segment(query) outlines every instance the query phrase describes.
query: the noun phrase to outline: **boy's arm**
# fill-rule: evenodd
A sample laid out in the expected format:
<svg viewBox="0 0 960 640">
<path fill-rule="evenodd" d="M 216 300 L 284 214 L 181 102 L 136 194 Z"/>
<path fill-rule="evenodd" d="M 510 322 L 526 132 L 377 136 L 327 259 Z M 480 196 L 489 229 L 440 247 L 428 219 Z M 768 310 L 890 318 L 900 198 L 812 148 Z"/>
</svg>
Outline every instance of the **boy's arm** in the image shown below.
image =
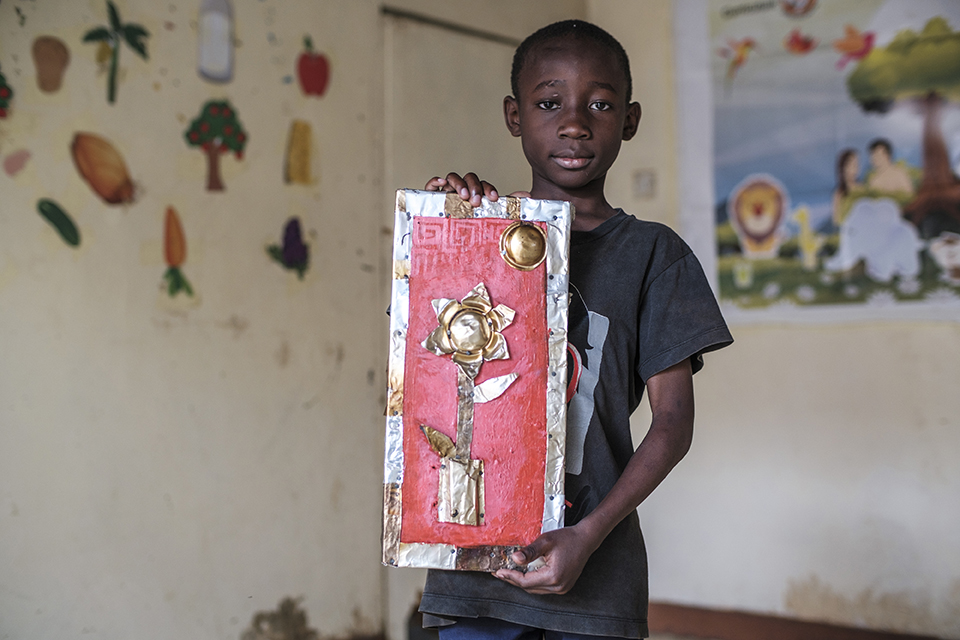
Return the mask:
<svg viewBox="0 0 960 640">
<path fill-rule="evenodd" d="M 525 564 L 542 557 L 544 563 L 540 569 L 524 572 L 501 569 L 494 576 L 536 594 L 564 594 L 573 587 L 590 556 L 613 529 L 652 492 L 687 452 L 692 441 L 694 414 L 692 371 L 689 358 L 679 363 L 650 377 L 647 382 L 647 392 L 653 416 L 649 431 L 631 458 L 624 472 L 608 494 L 593 511 L 575 525 L 547 532 L 513 555 L 512 559 L 519 564 Z"/>
</svg>

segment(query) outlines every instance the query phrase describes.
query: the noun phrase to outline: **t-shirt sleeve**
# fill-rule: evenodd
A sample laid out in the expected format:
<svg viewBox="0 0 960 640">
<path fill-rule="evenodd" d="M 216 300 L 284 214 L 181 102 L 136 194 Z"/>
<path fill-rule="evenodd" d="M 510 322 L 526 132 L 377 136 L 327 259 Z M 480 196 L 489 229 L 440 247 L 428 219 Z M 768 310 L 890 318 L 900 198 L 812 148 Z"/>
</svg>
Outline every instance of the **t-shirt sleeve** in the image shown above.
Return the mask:
<svg viewBox="0 0 960 640">
<path fill-rule="evenodd" d="M 690 357 L 694 374 L 703 367 L 702 354 L 729 345 L 733 339 L 725 323 L 716 300 L 697 257 L 687 248 L 684 253 L 652 277 L 641 297 L 639 317 L 638 373 L 644 382 L 654 375 Z"/>
</svg>

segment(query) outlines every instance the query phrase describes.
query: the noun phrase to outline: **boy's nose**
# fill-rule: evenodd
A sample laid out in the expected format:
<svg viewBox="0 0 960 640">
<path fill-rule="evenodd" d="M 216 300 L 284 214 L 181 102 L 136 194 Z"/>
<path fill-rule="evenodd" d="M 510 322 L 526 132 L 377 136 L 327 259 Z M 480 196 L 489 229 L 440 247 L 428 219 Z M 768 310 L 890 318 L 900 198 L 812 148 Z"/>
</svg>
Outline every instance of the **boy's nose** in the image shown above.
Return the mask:
<svg viewBox="0 0 960 640">
<path fill-rule="evenodd" d="M 564 138 L 582 139 L 590 136 L 590 130 L 586 120 L 586 115 L 580 110 L 571 110 L 561 122 L 558 132 L 559 137 Z"/>
</svg>

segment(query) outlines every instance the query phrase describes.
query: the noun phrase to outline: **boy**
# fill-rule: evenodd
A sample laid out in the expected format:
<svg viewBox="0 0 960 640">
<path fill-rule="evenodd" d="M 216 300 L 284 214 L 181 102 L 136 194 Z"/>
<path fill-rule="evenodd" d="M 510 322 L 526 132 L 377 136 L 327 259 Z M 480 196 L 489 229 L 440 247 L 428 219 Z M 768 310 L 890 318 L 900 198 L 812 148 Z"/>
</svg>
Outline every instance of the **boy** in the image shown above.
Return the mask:
<svg viewBox="0 0 960 640">
<path fill-rule="evenodd" d="M 602 29 L 583 21 L 566 21 L 547 26 L 523 41 L 514 57 L 511 95 L 503 99 L 507 129 L 520 139 L 532 172 L 532 189 L 515 195 L 570 201 L 576 208 L 570 251 L 570 304 L 568 340 L 578 351 L 584 364 L 577 393 L 568 407 L 565 528 L 545 533 L 512 557 L 519 564 L 528 564 L 527 572 L 500 570 L 494 574 L 429 571 L 421 606 L 427 626 L 440 626 L 441 640 L 465 638 L 576 637 L 580 635 L 637 638 L 647 636 L 646 560 L 636 509 L 687 451 L 691 443 L 694 412 L 692 374 L 702 366 L 701 354 L 733 342 L 698 262 L 679 236 L 663 225 L 640 221 L 607 204 L 603 189 L 606 173 L 618 155 L 621 142 L 635 136 L 640 118 L 640 104 L 630 101 L 631 83 L 629 63 L 621 45 Z M 473 174 L 452 174 L 428 181 L 426 189 L 456 192 L 477 207 L 482 196 L 497 200 L 496 189 Z M 638 405 L 646 385 L 653 418 L 648 434 L 634 453 L 628 419 Z"/>
</svg>

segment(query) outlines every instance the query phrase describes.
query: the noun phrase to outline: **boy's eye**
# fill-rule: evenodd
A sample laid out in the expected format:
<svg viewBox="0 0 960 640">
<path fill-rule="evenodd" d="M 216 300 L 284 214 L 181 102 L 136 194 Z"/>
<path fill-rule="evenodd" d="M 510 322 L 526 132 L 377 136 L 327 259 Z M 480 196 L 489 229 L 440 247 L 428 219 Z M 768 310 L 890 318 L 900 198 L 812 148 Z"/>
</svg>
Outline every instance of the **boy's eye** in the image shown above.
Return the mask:
<svg viewBox="0 0 960 640">
<path fill-rule="evenodd" d="M 560 106 L 556 102 L 549 100 L 543 100 L 545 101 L 540 101 L 536 103 L 537 107 L 544 110 L 552 110 L 557 108 Z"/>
<path fill-rule="evenodd" d="M 610 110 L 613 106 L 609 103 L 604 101 L 596 101 L 591 104 L 591 108 L 595 110 L 602 111 Z"/>
</svg>

